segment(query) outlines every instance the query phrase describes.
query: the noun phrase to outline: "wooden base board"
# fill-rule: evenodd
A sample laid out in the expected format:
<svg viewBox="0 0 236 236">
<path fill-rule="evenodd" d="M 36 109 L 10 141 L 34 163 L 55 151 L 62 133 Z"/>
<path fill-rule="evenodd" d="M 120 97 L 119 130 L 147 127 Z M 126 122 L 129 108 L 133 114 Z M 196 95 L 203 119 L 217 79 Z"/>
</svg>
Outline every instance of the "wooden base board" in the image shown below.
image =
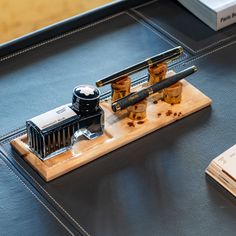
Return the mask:
<svg viewBox="0 0 236 236">
<path fill-rule="evenodd" d="M 147 116 L 145 120 L 139 121 L 133 121 L 128 118 L 127 117 L 126 111 L 121 111 L 118 115 L 113 113 L 110 107 L 110 101 L 103 101 L 101 104 L 105 112 L 105 131 L 103 135 L 97 139 L 86 141 L 82 141 L 73 146 L 73 150 L 69 150 L 50 159 L 43 161 L 34 155 L 29 149 L 27 145 L 27 136 L 25 135 L 15 139 L 11 143 L 12 147 L 18 152 L 23 159 L 27 162 L 43 177 L 45 181 L 50 181 L 68 172 L 92 161 L 112 151 L 148 134 L 195 112 L 210 105 L 213 101 L 185 80 L 182 80 L 183 85 L 182 100 L 180 104 L 172 105 L 166 103 L 162 101 L 154 102 L 155 96 L 149 98 L 148 101 Z"/>
</svg>

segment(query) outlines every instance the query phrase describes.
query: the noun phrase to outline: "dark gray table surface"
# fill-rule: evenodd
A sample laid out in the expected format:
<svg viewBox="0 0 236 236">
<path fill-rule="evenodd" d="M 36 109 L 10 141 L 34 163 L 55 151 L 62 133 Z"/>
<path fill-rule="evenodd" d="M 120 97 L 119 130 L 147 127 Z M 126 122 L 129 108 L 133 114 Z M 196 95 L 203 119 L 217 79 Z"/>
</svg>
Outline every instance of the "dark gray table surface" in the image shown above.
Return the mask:
<svg viewBox="0 0 236 236">
<path fill-rule="evenodd" d="M 17 225 L 16 229 L 11 229 L 9 224 L 1 218 L 0 225 L 4 232 L 35 232 L 35 228 L 29 227 L 30 223 L 39 227 L 41 214 L 44 230 L 41 235 L 62 233 L 96 235 L 235 235 L 236 201 L 231 196 L 205 176 L 205 169 L 212 159 L 235 144 L 236 80 L 235 54 L 236 50 L 235 25 L 218 32 L 212 31 L 185 9 L 174 1 L 165 1 L 159 0 L 120 14 L 54 42 L 2 62 L 0 69 L 0 108 L 4 115 L 0 116 L 1 125 L 0 134 L 4 135 L 0 142 L 0 147 L 4 150 L 1 155 L 2 191 L 1 205 L 5 211 L 10 209 L 4 218 L 10 220 L 15 217 L 25 226 Z M 213 100 L 213 105 L 117 150 L 93 162 L 67 174 L 51 182 L 47 183 L 10 148 L 9 141 L 25 131 L 21 130 L 12 133 L 11 131 L 24 125 L 25 120 L 59 105 L 70 102 L 72 89 L 75 85 L 83 83 L 93 83 L 99 78 L 121 69 L 150 56 L 180 44 L 185 48 L 184 56 L 169 67 L 177 71 L 195 64 L 200 70 L 187 80 Z M 10 189 L 12 185 L 20 185 L 19 178 L 56 215 L 51 215 L 44 206 L 27 191 Z M 24 195 L 33 202 L 28 205 L 20 204 Z M 9 167 L 15 172 L 8 178 Z M 143 71 L 135 77 L 142 76 L 147 72 Z M 25 209 L 23 216 L 21 207 Z M 170 13 L 173 18 L 167 17 Z M 5 198 L 9 198 L 6 204 Z"/>
</svg>

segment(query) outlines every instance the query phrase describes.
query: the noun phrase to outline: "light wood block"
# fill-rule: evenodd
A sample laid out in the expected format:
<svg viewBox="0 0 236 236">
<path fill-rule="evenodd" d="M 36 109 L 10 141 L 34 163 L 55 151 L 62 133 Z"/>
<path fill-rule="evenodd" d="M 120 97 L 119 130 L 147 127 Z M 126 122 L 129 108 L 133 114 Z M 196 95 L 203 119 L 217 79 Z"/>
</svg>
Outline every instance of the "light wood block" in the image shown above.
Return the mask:
<svg viewBox="0 0 236 236">
<path fill-rule="evenodd" d="M 10 143 L 17 151 L 23 159 L 27 162 L 43 177 L 45 181 L 50 181 L 68 172 L 92 161 L 112 151 L 163 127 L 210 105 L 213 101 L 185 80 L 182 80 L 183 85 L 182 100 L 180 104 L 172 105 L 166 103 L 160 100 L 158 103 L 154 104 L 155 96 L 148 98 L 147 118 L 142 121 L 133 121 L 126 117 L 126 111 L 123 111 L 118 115 L 112 112 L 110 105 L 110 101 L 103 101 L 101 104 L 105 112 L 105 133 L 100 137 L 96 139 L 88 141 L 82 141 L 74 146 L 74 153 L 71 149 L 50 159 L 43 161 L 36 157 L 29 149 L 27 145 L 27 136 L 25 135 L 15 139 Z"/>
</svg>

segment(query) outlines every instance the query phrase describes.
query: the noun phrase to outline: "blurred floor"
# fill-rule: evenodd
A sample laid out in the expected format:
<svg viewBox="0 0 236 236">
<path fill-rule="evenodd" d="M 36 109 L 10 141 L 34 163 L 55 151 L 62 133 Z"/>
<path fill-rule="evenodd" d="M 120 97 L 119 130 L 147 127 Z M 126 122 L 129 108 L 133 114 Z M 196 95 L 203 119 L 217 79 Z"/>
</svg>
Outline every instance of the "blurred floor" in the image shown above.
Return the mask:
<svg viewBox="0 0 236 236">
<path fill-rule="evenodd" d="M 67 18 L 84 12 L 97 7 L 105 4 L 113 0 L 93 0 L 89 1 L 87 0 L 0 0 L 0 44 L 36 30 Z"/>
</svg>

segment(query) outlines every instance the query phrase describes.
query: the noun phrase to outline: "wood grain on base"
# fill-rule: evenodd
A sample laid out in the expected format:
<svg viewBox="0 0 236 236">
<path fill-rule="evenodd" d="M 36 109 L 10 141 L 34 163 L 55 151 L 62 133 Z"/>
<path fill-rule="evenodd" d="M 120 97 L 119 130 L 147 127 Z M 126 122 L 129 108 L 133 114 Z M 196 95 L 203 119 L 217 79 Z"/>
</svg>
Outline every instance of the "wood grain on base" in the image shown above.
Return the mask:
<svg viewBox="0 0 236 236">
<path fill-rule="evenodd" d="M 113 113 L 110 108 L 110 101 L 101 102 L 101 105 L 105 112 L 105 133 L 100 137 L 96 139 L 88 141 L 83 141 L 74 145 L 73 150 L 69 150 L 50 159 L 43 161 L 38 158 L 28 149 L 27 142 L 27 136 L 25 135 L 15 139 L 10 143 L 18 152 L 25 161 L 26 161 L 47 181 L 54 179 L 68 172 L 92 161 L 112 151 L 152 132 L 206 107 L 213 101 L 185 80 L 182 80 L 183 85 L 182 100 L 180 104 L 172 105 L 166 103 L 162 101 L 155 102 L 155 95 L 149 98 L 148 97 L 147 119 L 140 121 L 133 121 L 128 118 L 127 117 L 126 111 L 121 111 L 118 115 Z"/>
</svg>

